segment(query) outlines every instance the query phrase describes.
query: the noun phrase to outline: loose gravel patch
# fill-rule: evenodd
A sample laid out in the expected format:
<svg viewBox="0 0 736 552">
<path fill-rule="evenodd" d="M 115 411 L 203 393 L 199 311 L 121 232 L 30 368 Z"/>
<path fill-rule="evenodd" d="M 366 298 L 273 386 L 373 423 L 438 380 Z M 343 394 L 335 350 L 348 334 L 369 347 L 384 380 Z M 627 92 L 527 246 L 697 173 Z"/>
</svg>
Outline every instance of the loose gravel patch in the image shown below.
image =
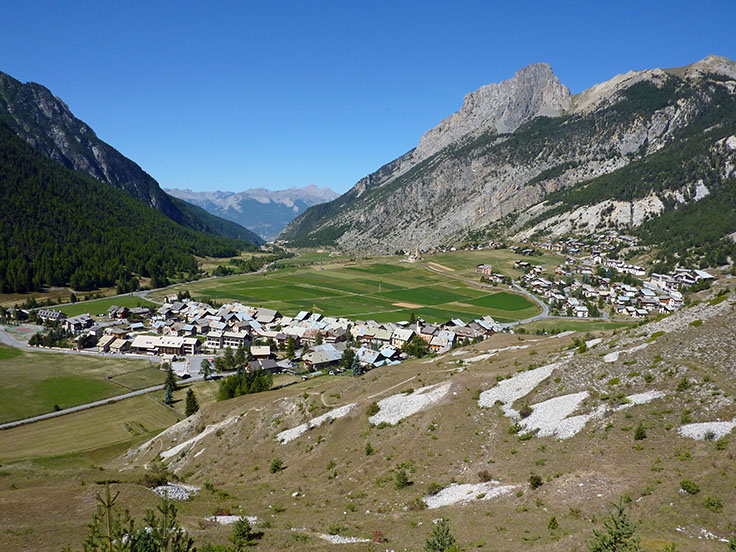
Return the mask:
<svg viewBox="0 0 736 552">
<path fill-rule="evenodd" d="M 515 418 L 518 417 L 518 412 L 512 408 L 513 403 L 517 400 L 525 396 L 535 389 L 543 380 L 550 376 L 553 371 L 561 365 L 561 363 L 554 363 L 542 367 L 520 373 L 508 379 L 501 381 L 494 387 L 481 393 L 478 402 L 479 406 L 487 408 L 493 407 L 498 400 L 502 403 L 501 407 L 505 415 Z"/>
<path fill-rule="evenodd" d="M 199 487 L 190 485 L 169 483 L 169 484 L 153 488 L 152 491 L 161 496 L 168 496 L 168 499 L 185 501 L 190 499 L 190 498 L 198 493 Z"/>
<path fill-rule="evenodd" d="M 487 482 L 474 484 L 453 484 L 445 488 L 437 494 L 422 498 L 429 510 L 459 503 L 465 503 L 473 501 L 484 501 L 508 494 L 516 490 L 518 485 L 502 485 L 497 481 L 491 481 Z"/>
<path fill-rule="evenodd" d="M 258 522 L 258 516 L 245 516 L 223 515 L 217 515 L 204 518 L 208 521 L 212 521 L 220 525 L 226 525 L 233 524 L 241 519 L 245 519 L 252 525 Z"/>
<path fill-rule="evenodd" d="M 161 453 L 161 457 L 165 460 L 175 456 L 186 448 L 197 443 L 208 435 L 218 430 L 223 428 L 232 423 L 238 418 L 236 417 L 231 417 L 221 422 L 207 426 L 203 431 L 194 437 L 183 442 Z"/>
<path fill-rule="evenodd" d="M 736 419 L 730 421 L 694 423 L 681 426 L 677 429 L 677 433 L 682 436 L 698 440 L 717 440 L 729 434 L 736 426 Z"/>
<path fill-rule="evenodd" d="M 282 444 L 288 443 L 296 439 L 310 429 L 321 426 L 323 423 L 341 418 L 347 415 L 357 404 L 351 403 L 332 410 L 292 429 L 283 431 L 276 435 L 276 439 Z"/>
<path fill-rule="evenodd" d="M 367 543 L 372 542 L 371 539 L 362 538 L 354 537 L 346 537 L 338 535 L 321 534 L 317 534 L 318 537 L 333 544 L 342 544 L 363 543 Z"/>
<path fill-rule="evenodd" d="M 449 391 L 452 383 L 448 381 L 443 383 L 427 386 L 419 389 L 407 395 L 403 393 L 391 396 L 378 402 L 379 412 L 369 418 L 370 423 L 376 425 L 384 422 L 389 424 L 394 425 L 403 419 L 424 409 L 441 400 Z"/>
<path fill-rule="evenodd" d="M 540 437 L 555 436 L 560 439 L 572 437 L 580 431 L 588 421 L 588 417 L 584 415 L 568 418 L 590 394 L 587 391 L 556 397 L 532 406 L 532 414 L 519 423 L 528 432 L 536 431 L 536 435 Z"/>
</svg>

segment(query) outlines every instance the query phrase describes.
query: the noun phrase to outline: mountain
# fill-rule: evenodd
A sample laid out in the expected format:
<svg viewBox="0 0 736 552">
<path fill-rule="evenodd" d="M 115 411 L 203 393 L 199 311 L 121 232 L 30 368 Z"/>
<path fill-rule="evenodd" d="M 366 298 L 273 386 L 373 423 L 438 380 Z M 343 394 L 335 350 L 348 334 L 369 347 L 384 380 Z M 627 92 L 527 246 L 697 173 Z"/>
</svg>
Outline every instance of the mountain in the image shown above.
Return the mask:
<svg viewBox="0 0 736 552">
<path fill-rule="evenodd" d="M 70 169 L 84 173 L 102 182 L 120 189 L 159 211 L 172 220 L 191 229 L 225 236 L 259 244 L 263 241 L 256 235 L 237 225 L 215 220 L 211 217 L 202 218 L 197 210 L 174 200 L 161 189 L 156 181 L 135 163 L 97 137 L 94 131 L 86 124 L 75 117 L 64 102 L 43 86 L 35 83 L 23 83 L 0 71 L 0 120 L 6 124 L 23 139 L 44 155 Z"/>
<path fill-rule="evenodd" d="M 689 221 L 718 200 L 728 202 L 720 236 L 736 231 L 736 217 L 732 216 L 736 136 L 736 64 L 726 58 L 711 56 L 694 64 L 680 68 L 631 71 L 573 96 L 546 64 L 536 64 L 523 69 L 507 81 L 483 87 L 467 96 L 461 109 L 424 134 L 417 147 L 365 177 L 337 200 L 310 208 L 291 223 L 279 236 L 298 245 L 334 245 L 347 250 L 383 252 L 424 248 L 492 235 L 526 237 L 547 231 L 565 233 L 575 221 L 582 232 L 609 225 L 637 232 L 643 223 L 659 219 L 680 219 L 690 210 Z M 616 216 L 591 219 L 592 224 L 580 225 L 576 218 L 581 194 L 574 202 L 563 190 L 584 190 L 591 192 L 585 201 L 615 201 L 600 208 Z M 543 220 L 554 215 L 557 226 L 544 227 Z M 614 195 L 612 181 L 620 183 Z"/>
<path fill-rule="evenodd" d="M 266 238 L 274 238 L 298 215 L 312 206 L 333 200 L 340 195 L 326 187 L 321 188 L 311 185 L 305 187 L 297 188 L 293 187 L 285 190 L 273 191 L 262 188 L 249 189 L 242 192 L 196 192 L 186 189 L 165 189 L 168 194 L 198 206 L 215 215 L 237 223 Z"/>
<path fill-rule="evenodd" d="M 194 256 L 234 256 L 246 245 L 242 241 L 191 230 L 180 225 L 121 190 L 78 172 L 72 171 L 46 157 L 15 134 L 14 130 L 0 121 L 0 195 L 3 199 L 0 211 L 0 293 L 30 291 L 45 285 L 69 285 L 76 290 L 87 290 L 129 281 L 135 276 L 150 277 L 154 286 L 165 283 L 168 277 L 195 273 L 199 270 Z"/>
</svg>

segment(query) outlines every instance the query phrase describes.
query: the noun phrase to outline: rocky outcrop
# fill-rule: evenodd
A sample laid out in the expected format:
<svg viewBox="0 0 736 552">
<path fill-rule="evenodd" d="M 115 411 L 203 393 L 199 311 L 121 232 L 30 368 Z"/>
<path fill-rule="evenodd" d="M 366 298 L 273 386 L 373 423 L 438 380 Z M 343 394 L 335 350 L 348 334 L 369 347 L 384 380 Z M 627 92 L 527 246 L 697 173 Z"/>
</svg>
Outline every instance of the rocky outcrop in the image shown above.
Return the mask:
<svg viewBox="0 0 736 552">
<path fill-rule="evenodd" d="M 418 147 L 358 182 L 350 191 L 334 201 L 307 210 L 286 228 L 280 237 L 302 245 L 333 244 L 347 251 L 388 252 L 445 245 L 494 224 L 498 233 L 512 230 L 498 225 L 507 215 L 518 216 L 545 199 L 550 193 L 621 170 L 633 161 L 641 160 L 684 138 L 690 125 L 711 125 L 709 114 L 725 101 L 736 102 L 736 81 L 729 76 L 736 64 L 723 58 L 710 58 L 684 68 L 631 72 L 614 78 L 572 97 L 547 65 L 534 65 L 520 71 L 514 78 L 469 94 L 462 109 L 425 134 Z M 619 217 L 631 222 L 662 212 L 658 205 L 641 204 L 641 216 Z"/>
<path fill-rule="evenodd" d="M 512 78 L 497 84 L 489 84 L 466 96 L 462 108 L 425 134 L 420 141 L 415 152 L 415 160 L 422 160 L 462 138 L 479 130 L 488 131 L 489 129 L 501 134 L 513 132 L 524 123 L 538 116 L 554 117 L 559 115 L 570 107 L 571 98 L 569 89 L 560 83 L 549 65 L 543 63 L 531 65 L 522 69 Z"/>
</svg>

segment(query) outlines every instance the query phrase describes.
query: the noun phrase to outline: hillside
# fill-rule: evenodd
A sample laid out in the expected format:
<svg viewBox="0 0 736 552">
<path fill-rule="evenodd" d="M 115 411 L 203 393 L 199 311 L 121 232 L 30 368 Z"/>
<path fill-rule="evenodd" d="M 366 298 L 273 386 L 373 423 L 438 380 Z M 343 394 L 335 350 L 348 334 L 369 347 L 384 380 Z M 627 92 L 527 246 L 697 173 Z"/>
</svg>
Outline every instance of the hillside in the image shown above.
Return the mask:
<svg viewBox="0 0 736 552">
<path fill-rule="evenodd" d="M 311 185 L 300 188 L 291 188 L 278 191 L 256 188 L 237 193 L 217 191 L 211 192 L 194 192 L 190 190 L 166 189 L 166 193 L 196 205 L 217 216 L 235 222 L 268 239 L 274 238 L 297 216 L 312 206 L 333 200 L 340 195 L 327 188 L 321 188 Z"/>
<path fill-rule="evenodd" d="M 156 181 L 135 163 L 96 136 L 94 130 L 74 116 L 66 104 L 41 85 L 34 83 L 22 83 L 0 71 L 0 121 L 6 124 L 24 140 L 42 154 L 68 168 L 88 175 L 97 180 L 122 190 L 165 215 L 172 220 L 191 229 L 243 240 L 257 244 L 263 243 L 259 237 L 238 225 L 207 216 L 186 204 L 174 200 L 161 189 Z"/>
<path fill-rule="evenodd" d="M 520 70 L 511 80 L 482 88 L 466 97 L 462 109 L 425 134 L 417 147 L 358 182 L 350 191 L 334 201 L 309 209 L 286 228 L 280 237 L 302 245 L 331 244 L 347 250 L 391 252 L 401 249 L 427 248 L 485 235 L 501 236 L 518 233 L 533 216 L 540 216 L 526 236 L 548 228 L 534 226 L 545 211 L 557 216 L 558 232 L 568 231 L 578 214 L 571 200 L 551 211 L 549 206 L 561 196 L 546 196 L 576 185 L 600 192 L 594 197 L 616 201 L 616 217 L 596 217 L 592 226 L 619 226 L 633 231 L 646 219 L 670 214 L 677 206 L 696 205 L 689 210 L 700 210 L 696 188 L 729 189 L 734 169 L 734 124 L 736 120 L 736 63 L 713 56 L 687 67 L 628 72 L 573 96 L 544 63 Z M 685 163 L 687 170 L 674 179 L 674 164 L 662 174 L 668 163 Z M 736 230 L 730 222 L 718 237 Z M 638 199 L 651 200 L 645 206 L 633 202 Z"/>
<path fill-rule="evenodd" d="M 161 283 L 177 273 L 195 273 L 198 269 L 194 255 L 232 256 L 247 246 L 244 242 L 194 231 L 178 224 L 124 192 L 92 178 L 70 170 L 44 156 L 22 140 L 5 123 L 0 123 L 0 197 L 4 198 L 0 213 L 0 292 L 23 292 L 36 289 L 44 285 L 69 285 L 78 291 L 116 284 L 121 278 L 126 282 L 133 274 L 154 279 L 154 283 Z"/>
<path fill-rule="evenodd" d="M 180 504 L 185 524 L 201 542 L 224 535 L 227 529 L 197 524 L 215 511 L 256 517 L 265 535 L 260 549 L 324 549 L 326 534 L 370 540 L 380 531 L 393 549 L 420 549 L 434 519 L 446 516 L 464 549 L 501 550 L 582 550 L 611 503 L 628 496 L 630 516 L 637 520 L 646 550 L 660 550 L 669 542 L 684 550 L 722 550 L 717 538 L 730 538 L 736 498 L 730 467 L 735 449 L 730 433 L 736 419 L 732 363 L 736 353 L 730 332 L 736 316 L 732 294 L 701 302 L 661 320 L 613 334 L 541 336 L 496 335 L 487 342 L 440 357 L 376 369 L 359 378 L 336 377 L 300 383 L 290 388 L 219 402 L 130 451 L 110 468 L 127 478 L 157 459 L 186 483 L 202 488 L 196 497 Z M 123 485 L 123 495 L 145 499 L 135 485 Z M 408 476 L 409 484 L 396 485 L 401 470 Z M 692 493 L 680 490 L 684 480 L 693 482 Z M 282 460 L 283 469 L 268 470 L 274 459 Z M 732 279 L 716 284 L 717 289 L 734 285 Z M 354 544 L 355 550 L 370 550 L 370 544 Z M 540 478 L 530 487 L 532 474 Z"/>
</svg>

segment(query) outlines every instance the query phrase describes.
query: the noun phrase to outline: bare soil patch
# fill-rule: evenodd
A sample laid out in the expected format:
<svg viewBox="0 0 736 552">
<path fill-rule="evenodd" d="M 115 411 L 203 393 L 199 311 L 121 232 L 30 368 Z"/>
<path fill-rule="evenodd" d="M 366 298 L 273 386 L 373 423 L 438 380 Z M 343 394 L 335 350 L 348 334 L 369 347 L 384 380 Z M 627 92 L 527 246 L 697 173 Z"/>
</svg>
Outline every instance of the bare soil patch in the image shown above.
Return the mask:
<svg viewBox="0 0 736 552">
<path fill-rule="evenodd" d="M 398 303 L 393 303 L 393 307 L 394 306 L 405 308 L 421 308 L 424 306 L 420 304 L 411 303 L 407 302 L 396 302 Z"/>
</svg>

